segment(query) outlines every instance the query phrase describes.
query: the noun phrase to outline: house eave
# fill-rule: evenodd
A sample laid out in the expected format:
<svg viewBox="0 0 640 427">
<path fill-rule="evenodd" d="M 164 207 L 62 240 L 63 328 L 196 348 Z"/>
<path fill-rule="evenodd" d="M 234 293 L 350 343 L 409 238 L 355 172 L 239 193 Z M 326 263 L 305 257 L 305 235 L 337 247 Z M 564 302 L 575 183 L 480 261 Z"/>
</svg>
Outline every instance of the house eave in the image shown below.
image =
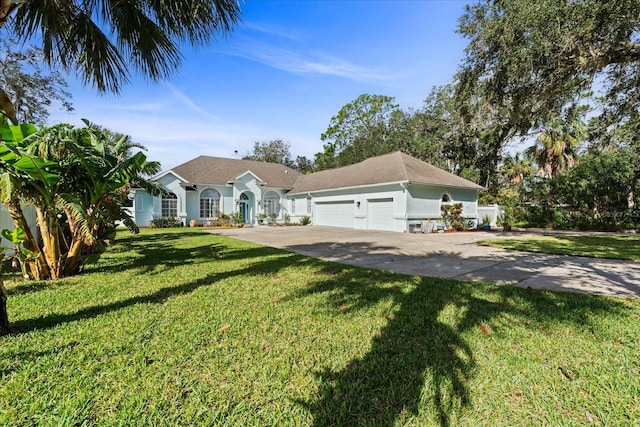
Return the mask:
<svg viewBox="0 0 640 427">
<path fill-rule="evenodd" d="M 409 184 L 426 185 L 424 186 L 441 187 L 452 188 L 470 190 L 481 191 L 485 191 L 488 189 L 486 188 L 478 185 L 478 187 L 473 187 L 461 185 L 441 184 L 437 184 L 415 181 L 410 181 Z"/>
<path fill-rule="evenodd" d="M 364 188 L 376 187 L 394 185 L 400 185 L 409 183 L 405 180 L 403 181 L 397 181 L 380 183 L 370 184 L 365 184 L 353 186 L 339 187 L 332 188 L 328 189 L 308 190 L 301 191 L 294 193 L 290 193 L 287 195 L 294 195 L 305 194 L 303 195 L 323 193 L 336 191 L 353 190 Z"/>
<path fill-rule="evenodd" d="M 479 186 L 481 188 L 476 188 L 467 186 L 446 184 L 438 184 L 415 181 L 403 180 L 401 181 L 396 181 L 372 184 L 366 184 L 353 186 L 337 187 L 328 189 L 310 190 L 305 190 L 287 194 L 291 196 L 304 194 L 305 195 L 312 194 L 310 195 L 335 191 L 356 190 L 366 188 L 394 185 L 409 185 L 413 184 L 437 187 L 453 188 L 480 191 L 486 191 L 486 188 Z"/>
</svg>

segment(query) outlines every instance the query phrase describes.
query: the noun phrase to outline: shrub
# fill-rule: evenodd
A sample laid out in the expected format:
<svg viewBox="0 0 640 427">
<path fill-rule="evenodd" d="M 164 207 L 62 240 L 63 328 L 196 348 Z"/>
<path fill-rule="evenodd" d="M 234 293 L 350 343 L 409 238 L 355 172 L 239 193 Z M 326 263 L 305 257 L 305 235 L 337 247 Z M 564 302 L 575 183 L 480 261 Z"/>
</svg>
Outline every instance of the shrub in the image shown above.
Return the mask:
<svg viewBox="0 0 640 427">
<path fill-rule="evenodd" d="M 160 218 L 155 218 L 151 220 L 150 225 L 153 228 L 169 228 L 182 227 L 183 225 L 182 221 L 179 219 L 171 217 L 158 217 Z"/>
<path fill-rule="evenodd" d="M 449 229 L 450 228 L 459 231 L 463 229 L 462 204 L 463 203 L 454 203 L 456 204 L 442 205 L 441 210 L 443 220 Z"/>
<path fill-rule="evenodd" d="M 229 215 L 229 220 L 230 220 L 232 224 L 240 224 L 244 222 L 244 218 L 241 212 L 236 212 Z"/>
<path fill-rule="evenodd" d="M 311 224 L 311 218 L 309 216 L 305 216 L 301 218 L 299 222 L 301 226 L 302 225 L 307 225 Z"/>
</svg>

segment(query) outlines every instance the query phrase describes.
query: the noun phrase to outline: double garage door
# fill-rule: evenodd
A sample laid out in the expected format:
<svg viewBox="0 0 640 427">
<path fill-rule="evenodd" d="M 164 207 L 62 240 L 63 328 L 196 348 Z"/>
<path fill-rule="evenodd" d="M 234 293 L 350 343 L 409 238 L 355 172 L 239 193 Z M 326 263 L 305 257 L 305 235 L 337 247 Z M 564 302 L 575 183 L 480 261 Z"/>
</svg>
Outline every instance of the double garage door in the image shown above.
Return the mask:
<svg viewBox="0 0 640 427">
<path fill-rule="evenodd" d="M 355 205 L 353 200 L 348 201 L 332 202 L 316 202 L 315 223 L 317 225 L 350 228 L 355 228 Z M 393 231 L 393 199 L 390 198 L 386 199 L 367 200 L 367 229 L 376 230 L 386 230 Z"/>
</svg>

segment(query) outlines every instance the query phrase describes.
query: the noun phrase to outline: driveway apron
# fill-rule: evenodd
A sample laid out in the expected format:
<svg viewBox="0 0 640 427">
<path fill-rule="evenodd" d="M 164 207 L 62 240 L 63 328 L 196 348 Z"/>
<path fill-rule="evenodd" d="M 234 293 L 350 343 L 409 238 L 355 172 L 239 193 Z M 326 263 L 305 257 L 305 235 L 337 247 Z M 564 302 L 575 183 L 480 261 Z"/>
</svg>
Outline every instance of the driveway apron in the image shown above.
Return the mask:
<svg viewBox="0 0 640 427">
<path fill-rule="evenodd" d="M 211 230 L 213 233 L 278 248 L 321 259 L 364 267 L 422 276 L 505 284 L 541 289 L 590 293 L 595 294 L 640 297 L 640 262 L 552 255 L 513 251 L 477 245 L 476 241 L 488 238 L 514 237 L 514 233 L 467 232 L 431 234 L 413 234 L 314 226 L 292 227 L 255 227 Z M 531 236 L 531 233 L 518 233 L 517 236 Z"/>
</svg>

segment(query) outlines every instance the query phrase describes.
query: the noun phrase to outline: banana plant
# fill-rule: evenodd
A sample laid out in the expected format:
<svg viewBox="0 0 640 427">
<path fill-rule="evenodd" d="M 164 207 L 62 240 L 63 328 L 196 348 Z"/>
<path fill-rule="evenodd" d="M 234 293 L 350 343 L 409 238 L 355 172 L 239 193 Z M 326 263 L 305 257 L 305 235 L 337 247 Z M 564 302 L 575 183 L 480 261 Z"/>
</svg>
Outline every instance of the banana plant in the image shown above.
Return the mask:
<svg viewBox="0 0 640 427">
<path fill-rule="evenodd" d="M 32 124 L 25 124 L 11 125 L 5 120 L 0 120 L 0 191 L 1 201 L 12 219 L 15 227 L 24 230 L 26 237 L 24 245 L 38 256 L 28 262 L 31 278 L 41 277 L 45 279 L 49 277 L 48 267 L 42 255 L 36 239 L 25 217 L 22 207 L 23 198 L 21 181 L 23 176 L 14 172 L 22 165 L 18 161 L 22 155 L 17 148 L 26 137 L 35 133 L 38 129 Z"/>
<path fill-rule="evenodd" d="M 27 235 L 23 229 L 19 228 L 15 228 L 14 230 L 3 229 L 0 233 L 5 239 L 14 244 L 15 248 L 15 259 L 18 263 L 21 269 L 22 274 L 24 278 L 30 278 L 28 270 L 28 261 L 33 260 L 39 257 L 39 254 L 24 247 L 24 245 L 27 240 Z M 40 280 L 40 277 L 36 277 L 36 280 Z M 0 247 L 4 251 L 5 248 Z"/>
</svg>

